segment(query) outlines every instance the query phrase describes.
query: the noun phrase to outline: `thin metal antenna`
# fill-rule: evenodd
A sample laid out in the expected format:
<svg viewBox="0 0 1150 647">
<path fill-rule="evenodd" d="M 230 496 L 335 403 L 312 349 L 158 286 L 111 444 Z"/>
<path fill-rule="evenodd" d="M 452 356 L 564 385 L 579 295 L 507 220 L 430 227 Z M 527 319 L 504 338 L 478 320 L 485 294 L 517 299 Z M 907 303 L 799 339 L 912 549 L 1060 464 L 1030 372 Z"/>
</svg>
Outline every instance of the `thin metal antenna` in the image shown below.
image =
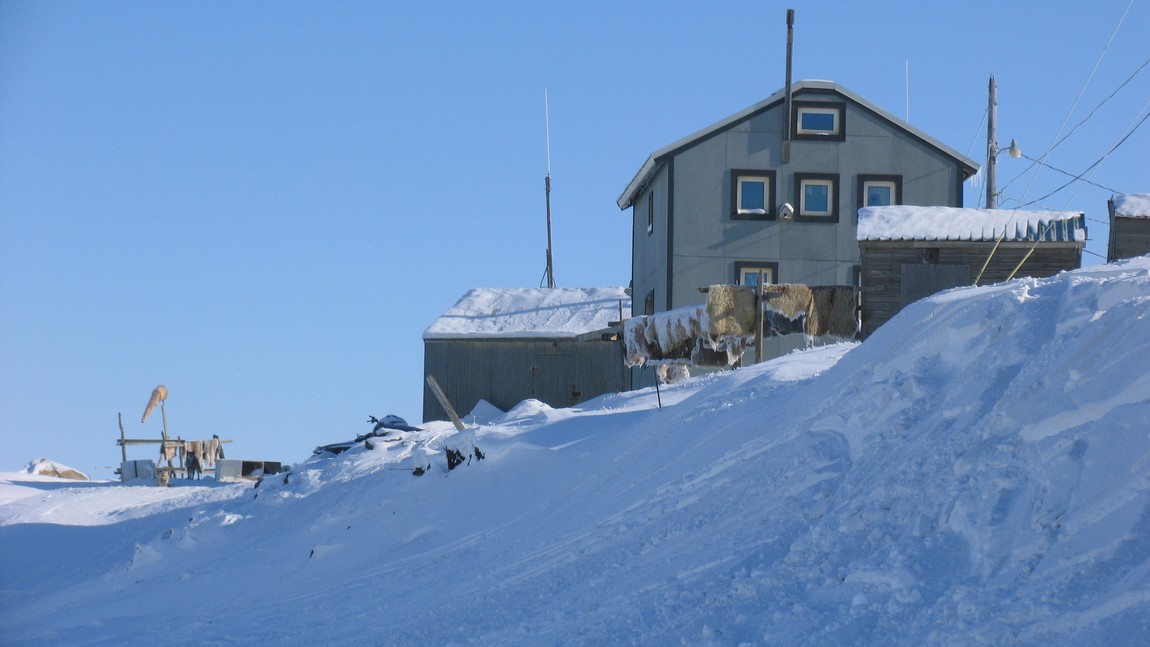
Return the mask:
<svg viewBox="0 0 1150 647">
<path fill-rule="evenodd" d="M 910 96 L 909 63 L 909 59 L 905 59 L 905 76 L 906 98 L 906 122 L 909 123 Z"/>
<path fill-rule="evenodd" d="M 547 91 L 545 88 L 545 111 L 547 163 L 547 174 L 545 180 L 546 202 L 547 234 L 546 267 L 546 280 L 548 288 L 555 288 L 553 263 L 551 213 L 551 172 L 550 149 L 549 118 L 549 103 Z"/>
</svg>

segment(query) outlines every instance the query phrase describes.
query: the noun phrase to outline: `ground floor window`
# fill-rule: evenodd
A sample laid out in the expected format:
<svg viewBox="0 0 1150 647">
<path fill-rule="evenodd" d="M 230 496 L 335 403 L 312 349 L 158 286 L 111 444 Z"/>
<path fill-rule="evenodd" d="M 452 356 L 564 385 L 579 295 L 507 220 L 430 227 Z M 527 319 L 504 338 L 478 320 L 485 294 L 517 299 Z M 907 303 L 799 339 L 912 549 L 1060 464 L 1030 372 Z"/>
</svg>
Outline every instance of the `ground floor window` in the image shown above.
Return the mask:
<svg viewBox="0 0 1150 647">
<path fill-rule="evenodd" d="M 771 262 L 745 261 L 737 261 L 735 264 L 735 277 L 737 285 L 746 286 L 758 286 L 759 272 L 762 271 L 764 284 L 772 284 L 777 283 L 778 264 Z"/>
</svg>

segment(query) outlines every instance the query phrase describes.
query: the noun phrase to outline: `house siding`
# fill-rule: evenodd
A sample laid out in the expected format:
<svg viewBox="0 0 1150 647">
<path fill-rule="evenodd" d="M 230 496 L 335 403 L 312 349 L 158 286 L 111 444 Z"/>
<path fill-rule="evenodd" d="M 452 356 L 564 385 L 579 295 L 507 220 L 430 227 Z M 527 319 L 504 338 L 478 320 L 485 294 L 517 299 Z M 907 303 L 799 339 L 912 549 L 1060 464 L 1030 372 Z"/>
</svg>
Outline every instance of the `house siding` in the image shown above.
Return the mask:
<svg viewBox="0 0 1150 647">
<path fill-rule="evenodd" d="M 656 231 L 654 244 L 636 243 L 633 263 L 636 314 L 641 314 L 642 295 L 652 288 L 668 297 L 656 301 L 656 311 L 703 302 L 699 287 L 735 282 L 735 261 L 777 262 L 779 282 L 819 285 L 853 285 L 860 254 L 856 236 L 858 175 L 898 175 L 902 177 L 902 204 L 958 206 L 961 202 L 962 169 L 953 160 L 922 140 L 894 128 L 883 117 L 835 93 L 808 92 L 795 95 L 806 101 L 826 101 L 844 106 L 845 141 L 791 141 L 790 162 L 782 163 L 784 104 L 775 103 L 722 130 L 672 151 L 646 191 L 668 191 L 665 227 L 672 230 L 673 238 L 659 239 Z M 836 196 L 838 222 L 732 219 L 732 169 L 775 171 L 775 195 L 770 196 L 772 209 L 785 202 L 797 205 L 795 173 L 838 174 Z M 766 357 L 776 356 L 804 344 L 799 337 L 767 340 Z M 636 239 L 646 238 L 644 196 L 635 204 Z M 657 267 L 666 270 L 665 284 L 659 285 Z M 654 251 L 665 245 L 667 252 L 661 256 Z"/>
</svg>

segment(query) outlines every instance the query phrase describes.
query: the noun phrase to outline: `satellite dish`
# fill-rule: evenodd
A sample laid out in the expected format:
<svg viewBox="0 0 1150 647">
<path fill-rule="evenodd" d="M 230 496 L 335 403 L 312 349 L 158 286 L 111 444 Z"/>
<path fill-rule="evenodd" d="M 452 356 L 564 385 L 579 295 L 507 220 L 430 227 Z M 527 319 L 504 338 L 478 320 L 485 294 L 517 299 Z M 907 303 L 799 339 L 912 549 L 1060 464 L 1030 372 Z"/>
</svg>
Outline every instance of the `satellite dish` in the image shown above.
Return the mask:
<svg viewBox="0 0 1150 647">
<path fill-rule="evenodd" d="M 154 389 L 141 419 L 141 423 L 144 423 L 150 414 L 152 413 L 156 406 L 165 400 L 168 394 L 167 388 L 163 385 L 159 385 Z"/>
</svg>

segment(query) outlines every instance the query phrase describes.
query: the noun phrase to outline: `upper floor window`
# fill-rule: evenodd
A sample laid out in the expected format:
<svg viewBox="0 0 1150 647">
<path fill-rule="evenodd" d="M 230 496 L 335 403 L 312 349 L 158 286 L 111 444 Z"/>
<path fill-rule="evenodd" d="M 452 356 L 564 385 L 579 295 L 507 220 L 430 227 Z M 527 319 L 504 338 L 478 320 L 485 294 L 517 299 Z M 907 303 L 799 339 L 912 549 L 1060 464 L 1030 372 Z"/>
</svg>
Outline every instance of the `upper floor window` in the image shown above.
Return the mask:
<svg viewBox="0 0 1150 647">
<path fill-rule="evenodd" d="M 793 106 L 792 122 L 794 130 L 792 136 L 796 139 L 811 139 L 841 141 L 845 139 L 845 104 L 840 102 L 810 102 L 794 101 Z"/>
<path fill-rule="evenodd" d="M 798 202 L 798 206 L 795 216 L 797 220 L 802 220 L 832 222 L 838 222 L 838 174 L 795 173 L 795 194 Z"/>
<path fill-rule="evenodd" d="M 731 174 L 732 178 L 732 218 L 741 219 L 757 219 L 774 220 L 774 214 L 772 207 L 774 195 L 775 171 L 759 171 L 733 170 Z"/>
<path fill-rule="evenodd" d="M 649 235 L 653 233 L 654 217 L 654 202 L 653 191 L 647 195 L 646 205 L 647 207 L 647 232 Z"/>
<path fill-rule="evenodd" d="M 873 206 L 888 206 L 901 204 L 902 175 L 858 175 L 858 208 Z"/>
</svg>

